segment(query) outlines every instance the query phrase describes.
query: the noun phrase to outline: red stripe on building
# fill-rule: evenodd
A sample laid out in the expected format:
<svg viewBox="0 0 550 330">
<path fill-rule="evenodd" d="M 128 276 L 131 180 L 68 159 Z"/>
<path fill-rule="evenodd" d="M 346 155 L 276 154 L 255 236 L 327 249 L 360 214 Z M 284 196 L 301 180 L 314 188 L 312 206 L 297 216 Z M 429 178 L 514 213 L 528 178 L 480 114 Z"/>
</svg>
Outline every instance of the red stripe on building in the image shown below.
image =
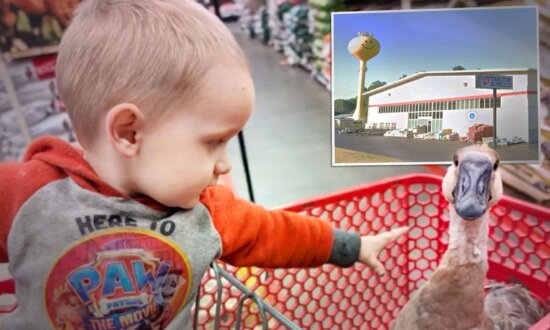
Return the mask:
<svg viewBox="0 0 550 330">
<path fill-rule="evenodd" d="M 419 104 L 431 102 L 440 102 L 447 101 L 466 100 L 475 99 L 488 98 L 492 98 L 494 94 L 486 94 L 484 95 L 478 95 L 458 97 L 451 98 L 435 99 L 429 99 L 420 101 L 402 102 L 382 104 L 369 105 L 369 107 L 391 106 L 395 105 L 412 104 Z M 537 94 L 537 91 L 522 91 L 520 92 L 497 93 L 497 97 L 512 96 L 532 94 Z"/>
</svg>

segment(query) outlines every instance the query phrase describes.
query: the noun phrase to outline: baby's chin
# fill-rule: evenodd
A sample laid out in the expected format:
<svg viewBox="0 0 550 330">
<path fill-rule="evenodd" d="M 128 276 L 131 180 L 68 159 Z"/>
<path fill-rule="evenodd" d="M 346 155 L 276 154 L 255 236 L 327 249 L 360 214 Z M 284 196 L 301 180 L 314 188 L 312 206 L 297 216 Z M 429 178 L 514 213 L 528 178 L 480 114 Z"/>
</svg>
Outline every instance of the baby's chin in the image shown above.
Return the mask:
<svg viewBox="0 0 550 330">
<path fill-rule="evenodd" d="M 200 202 L 201 193 L 195 194 L 186 193 L 178 194 L 173 192 L 171 193 L 158 194 L 156 195 L 153 194 L 147 195 L 159 203 L 167 207 L 172 208 L 191 209 L 198 205 Z"/>
<path fill-rule="evenodd" d="M 195 198 L 189 199 L 180 203 L 178 203 L 177 207 L 184 209 L 191 209 L 195 207 L 199 202 L 200 198 L 200 196 L 198 196 Z"/>
</svg>

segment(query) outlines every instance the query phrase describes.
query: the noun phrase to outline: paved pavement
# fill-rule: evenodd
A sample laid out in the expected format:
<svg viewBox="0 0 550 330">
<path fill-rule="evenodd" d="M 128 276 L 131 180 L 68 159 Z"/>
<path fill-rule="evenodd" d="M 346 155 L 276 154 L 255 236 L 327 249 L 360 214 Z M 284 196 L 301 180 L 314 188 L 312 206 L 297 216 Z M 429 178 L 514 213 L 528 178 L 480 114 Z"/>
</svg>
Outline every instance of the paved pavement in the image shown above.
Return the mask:
<svg viewBox="0 0 550 330">
<path fill-rule="evenodd" d="M 467 143 L 431 140 L 423 140 L 392 137 L 344 135 L 335 134 L 335 146 L 341 148 L 385 156 L 402 160 L 404 162 L 451 162 L 455 151 L 462 147 L 467 146 Z M 496 150 L 499 154 L 502 161 L 536 161 L 538 157 L 538 150 L 537 146 L 531 146 L 527 144 L 520 144 L 509 146 L 498 146 Z"/>
</svg>

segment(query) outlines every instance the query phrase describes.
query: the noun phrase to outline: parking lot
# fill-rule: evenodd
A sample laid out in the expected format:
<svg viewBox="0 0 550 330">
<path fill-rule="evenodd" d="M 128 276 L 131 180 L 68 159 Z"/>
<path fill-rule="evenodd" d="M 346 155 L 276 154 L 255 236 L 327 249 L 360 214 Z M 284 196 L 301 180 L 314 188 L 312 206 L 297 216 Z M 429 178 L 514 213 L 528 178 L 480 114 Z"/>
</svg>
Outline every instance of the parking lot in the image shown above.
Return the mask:
<svg viewBox="0 0 550 330">
<path fill-rule="evenodd" d="M 468 143 L 455 142 L 432 140 L 425 140 L 378 136 L 359 136 L 351 134 L 335 134 L 335 147 L 341 148 L 398 159 L 404 162 L 451 162 L 455 151 L 463 147 L 468 145 Z M 508 146 L 498 146 L 496 149 L 502 161 L 536 161 L 539 153 L 538 149 L 538 145 L 520 144 Z"/>
</svg>

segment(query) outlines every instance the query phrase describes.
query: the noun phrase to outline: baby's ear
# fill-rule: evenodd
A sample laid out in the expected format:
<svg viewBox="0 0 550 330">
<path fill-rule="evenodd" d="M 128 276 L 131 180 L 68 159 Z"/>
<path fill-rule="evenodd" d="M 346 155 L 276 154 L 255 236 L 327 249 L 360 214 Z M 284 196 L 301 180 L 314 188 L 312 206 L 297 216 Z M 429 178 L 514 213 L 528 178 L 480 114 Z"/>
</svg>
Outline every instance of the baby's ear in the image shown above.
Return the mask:
<svg viewBox="0 0 550 330">
<path fill-rule="evenodd" d="M 105 121 L 107 133 L 109 140 L 115 149 L 122 155 L 126 157 L 131 157 L 137 154 L 140 147 L 140 130 L 143 126 L 144 120 L 144 116 L 141 110 L 135 104 L 127 103 L 122 103 L 116 105 L 109 110 Z"/>
</svg>

